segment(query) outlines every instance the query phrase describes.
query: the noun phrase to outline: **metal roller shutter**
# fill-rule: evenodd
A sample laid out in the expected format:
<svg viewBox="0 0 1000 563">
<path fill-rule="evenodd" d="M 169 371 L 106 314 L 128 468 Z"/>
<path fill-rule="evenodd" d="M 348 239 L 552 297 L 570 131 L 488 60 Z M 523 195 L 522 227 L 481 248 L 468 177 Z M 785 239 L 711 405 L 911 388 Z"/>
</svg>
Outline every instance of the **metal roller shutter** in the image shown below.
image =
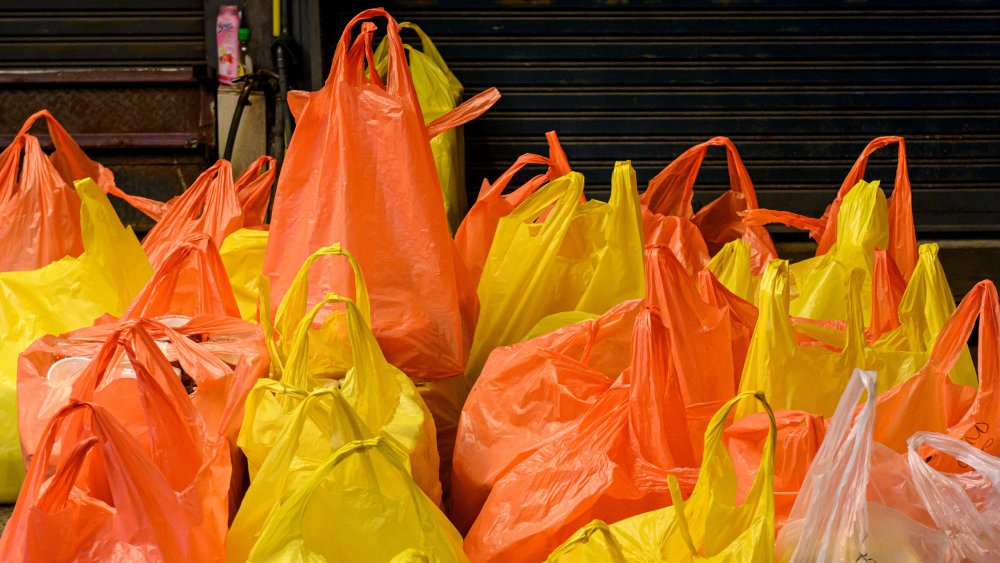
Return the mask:
<svg viewBox="0 0 1000 563">
<path fill-rule="evenodd" d="M 1000 10 L 995 2 L 914 0 L 834 2 L 754 1 L 607 1 L 416 0 L 383 3 L 397 19 L 417 22 L 430 34 L 470 95 L 496 85 L 504 97 L 490 112 L 466 128 L 469 191 L 475 194 L 483 177 L 495 178 L 523 151 L 544 151 L 544 131 L 556 129 L 575 169 L 585 173 L 592 196 L 605 197 L 614 160 L 632 159 L 642 186 L 685 148 L 716 135 L 730 136 L 739 148 L 757 188 L 762 206 L 820 215 L 865 144 L 876 135 L 905 135 L 919 233 L 923 236 L 971 236 L 1000 231 Z M 696 204 L 705 204 L 727 186 L 722 150 L 709 154 L 696 188 Z M 341 3 L 322 21 L 327 55 L 348 19 L 370 3 Z M 891 189 L 895 164 L 895 150 L 874 157 L 867 176 Z"/>
</svg>

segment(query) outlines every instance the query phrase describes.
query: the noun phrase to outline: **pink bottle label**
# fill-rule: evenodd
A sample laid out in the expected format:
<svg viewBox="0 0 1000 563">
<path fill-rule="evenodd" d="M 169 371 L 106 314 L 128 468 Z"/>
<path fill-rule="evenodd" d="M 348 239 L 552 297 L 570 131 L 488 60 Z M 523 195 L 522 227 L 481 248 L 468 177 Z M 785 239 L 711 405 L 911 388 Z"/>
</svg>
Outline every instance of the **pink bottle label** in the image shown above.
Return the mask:
<svg viewBox="0 0 1000 563">
<path fill-rule="evenodd" d="M 218 55 L 218 77 L 220 83 L 229 84 L 238 76 L 240 49 L 238 37 L 238 30 L 240 26 L 240 21 L 235 6 L 221 6 L 216 25 L 216 31 Z"/>
</svg>

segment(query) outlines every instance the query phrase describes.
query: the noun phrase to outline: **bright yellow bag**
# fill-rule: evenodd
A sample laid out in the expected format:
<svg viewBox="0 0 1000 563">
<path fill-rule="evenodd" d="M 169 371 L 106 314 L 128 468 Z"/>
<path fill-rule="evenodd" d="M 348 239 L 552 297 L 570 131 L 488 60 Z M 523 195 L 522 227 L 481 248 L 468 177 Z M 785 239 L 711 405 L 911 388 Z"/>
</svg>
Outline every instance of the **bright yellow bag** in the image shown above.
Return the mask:
<svg viewBox="0 0 1000 563">
<path fill-rule="evenodd" d="M 421 50 L 404 44 L 408 54 L 409 69 L 425 123 L 430 123 L 458 106 L 461 101 L 464 90 L 463 86 L 452 72 L 429 37 L 418 25 L 408 22 L 401 22 L 398 27 L 414 30 L 421 42 Z M 430 143 L 444 198 L 445 208 L 451 233 L 456 231 L 467 209 L 467 197 L 465 183 L 464 141 L 461 126 L 446 131 L 432 138 Z M 384 38 L 375 52 L 375 63 L 379 73 L 384 76 L 387 68 L 387 43 Z"/>
<path fill-rule="evenodd" d="M 441 497 L 435 427 L 431 415 L 413 383 L 401 372 L 386 361 L 359 307 L 349 299 L 331 293 L 310 310 L 299 323 L 277 386 L 270 380 L 260 380 L 247 397 L 244 422 L 237 442 L 247 457 L 251 481 L 255 478 L 297 405 L 312 392 L 325 386 L 338 387 L 348 405 L 372 432 L 384 432 L 391 436 L 408 455 L 416 483 L 437 503 Z M 348 339 L 353 364 L 341 380 L 319 380 L 310 376 L 311 325 L 321 310 L 331 303 L 342 303 L 345 307 Z M 329 439 L 316 437 L 316 445 L 308 447 L 330 448 Z"/>
<path fill-rule="evenodd" d="M 776 425 L 773 413 L 762 393 L 744 392 L 726 403 L 712 418 L 705 435 L 704 459 L 695 488 L 687 501 L 682 499 L 678 482 L 674 476 L 668 476 L 673 506 L 631 517 L 610 526 L 596 519 L 576 533 L 550 555 L 548 561 L 553 563 L 644 562 L 676 561 L 749 562 L 770 563 L 773 559 L 774 529 L 774 466 Z M 737 478 L 729 454 L 721 440 L 725 424 L 731 410 L 738 401 L 752 398 L 760 404 L 770 417 L 770 429 L 763 447 L 759 468 L 743 501 L 737 505 Z"/>
<path fill-rule="evenodd" d="M 831 278 L 847 280 L 840 294 L 841 307 L 848 313 L 843 332 L 805 323 L 796 323 L 791 317 L 791 276 L 787 260 L 776 260 L 769 263 L 762 278 L 758 302 L 759 315 L 748 353 L 740 386 L 741 390 L 762 390 L 776 409 L 798 410 L 830 417 L 855 368 L 877 371 L 879 375 L 879 393 L 892 388 L 910 377 L 926 363 L 928 355 L 925 351 L 905 349 L 901 350 L 870 346 L 865 337 L 862 306 L 862 291 L 865 273 L 857 268 L 849 270 L 835 261 L 830 266 Z M 797 333 L 815 338 L 819 332 L 833 332 L 840 340 L 834 343 L 829 336 L 818 341 L 799 340 Z M 737 416 L 741 417 L 757 411 L 756 406 L 743 403 L 737 407 Z"/>
<path fill-rule="evenodd" d="M 338 243 L 317 250 L 303 263 L 278 307 L 272 324 L 266 312 L 271 310 L 268 291 L 260 291 L 263 329 L 271 352 L 271 368 L 273 377 L 279 377 L 294 345 L 293 335 L 307 314 L 310 268 L 320 260 L 339 256 L 348 261 L 354 273 L 355 299 L 359 311 L 366 325 L 371 326 L 370 303 L 367 288 L 358 261 Z M 323 380 L 341 379 L 353 364 L 346 319 L 346 310 L 333 310 L 307 334 L 309 355 L 306 369 L 310 377 Z M 324 288 L 325 290 L 346 293 L 351 288 Z M 268 279 L 262 277 L 260 283 L 262 288 L 268 286 Z"/>
<path fill-rule="evenodd" d="M 0 326 L 3 330 L 0 340 L 0 502 L 11 502 L 16 499 L 24 474 L 17 428 L 16 393 L 15 387 L 18 355 L 33 342 L 45 334 L 60 334 L 88 326 L 103 314 L 120 315 L 153 274 L 149 262 L 131 228 L 123 226 L 103 190 L 89 178 L 74 183 L 81 201 L 80 222 L 84 251 L 79 257 L 68 256 L 35 270 L 0 273 Z"/>
<path fill-rule="evenodd" d="M 435 561 L 459 562 L 468 560 L 462 550 L 462 537 L 439 509 L 411 480 L 405 464 L 406 457 L 384 436 L 348 443 L 330 457 L 269 516 L 247 560 L 253 562 L 292 561 L 343 561 L 381 563 L 389 561 L 409 548 L 417 548 L 436 557 Z"/>
<path fill-rule="evenodd" d="M 644 297 L 642 228 L 635 173 L 630 162 L 617 162 L 613 173 L 610 202 L 591 200 L 581 203 L 584 187 L 584 176 L 572 172 L 542 187 L 524 201 L 509 215 L 500 220 L 479 284 L 480 314 L 473 341 L 466 375 L 473 383 L 493 348 L 522 341 L 542 319 L 556 313 L 572 311 L 599 314 L 625 300 Z"/>
<path fill-rule="evenodd" d="M 244 228 L 236 231 L 225 238 L 219 251 L 237 302 L 241 316 L 245 321 L 258 322 L 259 281 L 262 274 L 264 257 L 268 238 L 268 231 Z"/>
<path fill-rule="evenodd" d="M 287 387 L 273 380 L 261 380 L 258 385 L 279 396 L 284 396 L 297 403 L 287 418 L 287 424 L 277 429 L 278 434 L 272 448 L 267 452 L 248 489 L 233 522 L 226 540 L 227 560 L 234 563 L 246 561 L 267 519 L 282 502 L 299 489 L 322 464 L 341 447 L 353 441 L 374 438 L 374 434 L 356 414 L 336 387 L 320 387 L 307 394 L 300 389 Z"/>
<path fill-rule="evenodd" d="M 751 249 L 749 243 L 741 239 L 736 239 L 724 245 L 716 255 L 712 257 L 706 267 L 727 289 L 742 299 L 754 304 L 760 277 L 751 275 Z"/>
</svg>

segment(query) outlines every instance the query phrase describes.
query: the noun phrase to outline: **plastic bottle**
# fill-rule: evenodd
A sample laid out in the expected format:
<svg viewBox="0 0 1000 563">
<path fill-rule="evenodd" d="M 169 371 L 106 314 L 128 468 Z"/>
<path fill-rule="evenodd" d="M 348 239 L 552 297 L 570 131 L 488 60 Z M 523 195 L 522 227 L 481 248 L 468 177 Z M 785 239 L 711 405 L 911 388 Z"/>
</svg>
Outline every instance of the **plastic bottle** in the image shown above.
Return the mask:
<svg viewBox="0 0 1000 563">
<path fill-rule="evenodd" d="M 240 48 L 238 36 L 238 31 L 240 27 L 240 17 L 237 5 L 221 5 L 219 9 L 216 25 L 216 31 L 218 55 L 218 79 L 221 84 L 230 84 L 239 74 L 239 68 Z"/>
<path fill-rule="evenodd" d="M 239 29 L 238 33 L 238 37 L 240 44 L 240 50 L 241 54 L 240 63 L 240 76 L 253 73 L 253 64 L 252 59 L 249 53 L 249 42 L 251 35 L 250 29 L 244 27 Z"/>
</svg>

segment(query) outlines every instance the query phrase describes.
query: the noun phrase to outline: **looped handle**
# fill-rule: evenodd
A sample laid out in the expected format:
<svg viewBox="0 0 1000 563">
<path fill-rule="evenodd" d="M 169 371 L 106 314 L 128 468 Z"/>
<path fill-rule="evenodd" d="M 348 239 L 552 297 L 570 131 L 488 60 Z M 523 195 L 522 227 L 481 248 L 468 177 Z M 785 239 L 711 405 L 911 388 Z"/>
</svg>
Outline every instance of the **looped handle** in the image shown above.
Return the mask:
<svg viewBox="0 0 1000 563">
<path fill-rule="evenodd" d="M 211 237 L 203 233 L 194 233 L 173 249 L 122 315 L 123 319 L 160 316 L 168 314 L 177 314 L 192 317 L 205 314 L 240 318 L 239 310 L 222 259 Z M 174 302 L 180 296 L 181 304 Z"/>
<path fill-rule="evenodd" d="M 548 561 L 559 561 L 560 557 L 570 554 L 576 546 L 588 543 L 593 536 L 602 535 L 607 544 L 607 550 L 604 555 L 608 555 L 610 563 L 627 563 L 621 544 L 608 524 L 601 520 L 593 520 L 578 532 L 575 537 L 558 547 L 549 557 Z"/>
<path fill-rule="evenodd" d="M 265 226 L 267 210 L 276 174 L 276 158 L 269 156 L 261 156 L 236 179 L 235 186 L 238 201 L 243 212 L 243 228 L 259 228 Z"/>
<path fill-rule="evenodd" d="M 732 471 L 731 464 L 728 469 L 717 467 L 719 456 L 729 456 L 728 452 L 722 443 L 721 439 L 726 421 L 733 407 L 742 400 L 752 398 L 761 404 L 769 418 L 769 430 L 763 448 L 760 464 L 753 480 L 748 498 L 760 487 L 764 489 L 758 493 L 768 500 L 773 496 L 773 484 L 775 445 L 777 434 L 777 427 L 774 413 L 763 392 L 757 391 L 746 391 L 738 394 L 727 402 L 711 419 L 705 434 L 704 459 L 692 497 L 703 494 L 702 490 L 710 489 L 712 485 L 706 477 L 718 475 L 724 470 Z M 674 475 L 668 475 L 668 484 L 671 497 L 675 508 L 674 512 L 680 533 L 691 554 L 700 557 L 700 551 L 694 543 L 685 509 L 686 503 L 682 497 L 678 481 Z M 668 538 L 664 534 L 663 541 Z"/>
<path fill-rule="evenodd" d="M 957 482 L 932 468 L 918 451 L 925 445 L 954 457 L 964 466 L 971 467 L 992 484 L 994 491 L 1000 486 L 1000 461 L 995 457 L 985 453 L 960 440 L 941 434 L 923 431 L 918 431 L 907 440 L 907 459 L 916 489 L 925 507 L 937 526 L 947 533 L 953 549 L 962 560 L 986 560 L 981 558 L 988 554 L 987 559 L 1000 551 L 1000 540 L 993 525 L 984 516 Z"/>
<path fill-rule="evenodd" d="M 113 174 L 101 165 L 89 159 L 80 147 L 61 124 L 54 117 L 49 110 L 45 109 L 37 112 L 29 117 L 22 126 L 14 140 L 23 138 L 38 120 L 44 118 L 47 126 L 50 138 L 55 149 L 50 159 L 52 164 L 66 183 L 70 185 L 75 181 L 90 177 L 107 193 L 121 192 L 115 187 Z"/>
<path fill-rule="evenodd" d="M 659 214 L 689 218 L 693 216 L 693 187 L 708 148 L 712 146 L 724 146 L 726 152 L 730 183 L 730 191 L 740 193 L 745 198 L 747 209 L 757 209 L 758 203 L 751 179 L 735 146 L 729 138 L 720 136 L 711 139 L 687 150 L 650 181 L 647 189 L 641 197 L 641 202 L 651 210 Z"/>
<path fill-rule="evenodd" d="M 522 155 L 491 185 L 484 181 L 477 200 L 498 199 L 506 189 L 515 175 L 526 166 L 530 164 L 540 164 L 548 167 L 545 173 L 534 177 L 525 184 L 506 197 L 511 205 L 515 206 L 533 193 L 547 182 L 554 180 L 567 174 L 572 171 L 566 155 L 559 141 L 555 131 L 550 131 L 546 133 L 549 150 L 548 158 L 535 154 L 527 153 Z"/>
<path fill-rule="evenodd" d="M 345 307 L 348 325 L 349 339 L 352 351 L 353 360 L 356 367 L 370 361 L 369 357 L 359 352 L 364 344 L 365 332 L 368 326 L 363 314 L 353 300 L 330 292 L 324 299 L 319 302 L 301 319 L 294 332 L 292 344 L 282 371 L 280 381 L 285 384 L 296 386 L 305 389 L 312 389 L 314 385 L 308 373 L 307 365 L 308 361 L 308 336 L 315 318 L 324 307 L 333 303 L 342 303 Z M 362 370 L 370 374 L 370 370 L 365 370 L 363 365 Z"/>
<path fill-rule="evenodd" d="M 912 193 L 907 164 L 904 138 L 899 136 L 883 136 L 873 140 L 866 146 L 843 182 L 837 196 L 825 215 L 825 228 L 818 240 L 817 255 L 827 253 L 837 240 L 837 221 L 840 208 L 847 193 L 863 179 L 869 158 L 875 151 L 893 144 L 898 144 L 898 161 L 893 192 L 888 202 L 889 233 L 890 237 L 888 251 L 907 281 L 917 263 L 917 248 L 912 206 Z"/>
<path fill-rule="evenodd" d="M 337 46 L 326 85 L 331 87 L 338 79 L 355 83 L 365 78 L 361 61 L 370 60 L 367 53 L 362 54 L 361 50 L 370 51 L 370 43 L 367 48 L 351 40 L 351 36 L 355 25 L 366 20 L 378 17 L 386 18 L 386 39 L 388 43 L 388 55 L 387 90 L 390 95 L 399 95 L 402 85 L 410 83 L 404 47 L 399 32 L 399 26 L 395 19 L 383 8 L 370 8 L 363 11 L 354 17 L 345 27 Z M 362 26 L 361 35 L 373 33 L 375 28 Z M 373 75 L 377 76 L 378 72 L 370 72 L 368 80 L 374 80 Z M 371 22 L 365 22 L 372 26 Z"/>
<path fill-rule="evenodd" d="M 76 445 L 70 454 L 63 459 L 49 483 L 49 487 L 43 492 L 41 488 L 46 481 L 56 439 L 61 435 L 60 431 L 65 421 L 73 414 L 80 410 L 94 411 L 95 406 L 85 402 L 73 402 L 58 411 L 48 422 L 39 441 L 34 458 L 28 468 L 27 474 L 18 500 L 30 502 L 35 498 L 39 508 L 48 513 L 56 512 L 67 500 L 87 453 L 99 441 L 93 436 L 83 438 Z"/>
<path fill-rule="evenodd" d="M 309 286 L 309 272 L 313 264 L 323 256 L 341 256 L 346 258 L 354 274 L 354 286 L 355 301 L 366 324 L 371 325 L 371 311 L 370 298 L 360 265 L 352 254 L 343 248 L 339 242 L 317 250 L 306 259 L 292 281 L 271 322 L 269 294 L 269 280 L 265 277 L 261 277 L 260 306 L 261 325 L 264 330 L 266 343 L 271 353 L 272 369 L 276 374 L 281 374 L 287 357 L 278 349 L 276 340 L 295 333 L 296 328 L 303 317 L 307 314 Z"/>
<path fill-rule="evenodd" d="M 1000 382 L 1000 358 L 997 348 L 1000 337 L 1000 307 L 996 288 L 991 281 L 985 280 L 978 283 L 963 299 L 939 333 L 929 357 L 926 368 L 940 375 L 945 375 L 953 369 L 966 345 L 978 319 L 979 353 L 978 363 L 980 394 L 986 390 L 995 390 Z"/>
</svg>

